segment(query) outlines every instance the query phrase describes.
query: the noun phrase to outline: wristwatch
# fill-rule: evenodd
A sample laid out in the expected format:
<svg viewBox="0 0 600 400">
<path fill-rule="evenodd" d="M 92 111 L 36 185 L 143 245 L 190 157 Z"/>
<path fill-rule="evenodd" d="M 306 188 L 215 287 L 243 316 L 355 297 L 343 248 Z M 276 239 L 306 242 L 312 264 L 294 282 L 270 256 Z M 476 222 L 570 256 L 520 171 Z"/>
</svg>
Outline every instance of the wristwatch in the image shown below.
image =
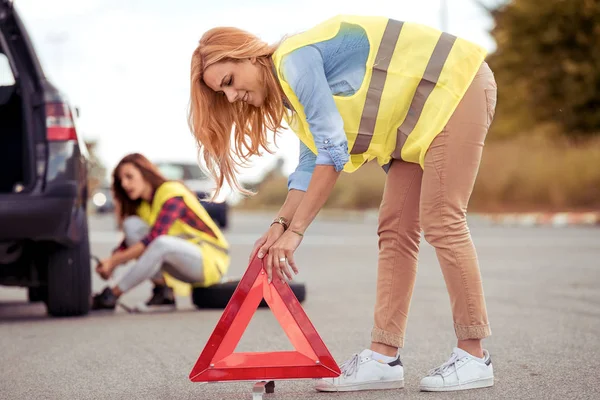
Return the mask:
<svg viewBox="0 0 600 400">
<path fill-rule="evenodd" d="M 276 218 L 272 221 L 271 226 L 276 223 L 281 224 L 284 228 L 284 230 L 287 230 L 289 227 L 289 221 L 285 218 L 280 216 Z"/>
</svg>

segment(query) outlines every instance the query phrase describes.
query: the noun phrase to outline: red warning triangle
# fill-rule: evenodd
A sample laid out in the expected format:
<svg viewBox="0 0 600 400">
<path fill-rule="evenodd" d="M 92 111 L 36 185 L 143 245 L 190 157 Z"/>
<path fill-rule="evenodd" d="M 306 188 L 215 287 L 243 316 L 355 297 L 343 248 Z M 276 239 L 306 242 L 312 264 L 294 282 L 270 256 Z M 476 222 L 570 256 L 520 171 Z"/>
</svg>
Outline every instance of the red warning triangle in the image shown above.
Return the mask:
<svg viewBox="0 0 600 400">
<path fill-rule="evenodd" d="M 316 378 L 337 377 L 341 372 L 321 338 L 312 324 L 289 286 L 277 278 L 269 285 L 262 259 L 254 258 L 237 287 L 207 343 L 189 376 L 190 380 L 194 382 L 245 380 Z M 271 309 L 296 351 L 256 352 L 233 353 L 263 297 Z"/>
</svg>

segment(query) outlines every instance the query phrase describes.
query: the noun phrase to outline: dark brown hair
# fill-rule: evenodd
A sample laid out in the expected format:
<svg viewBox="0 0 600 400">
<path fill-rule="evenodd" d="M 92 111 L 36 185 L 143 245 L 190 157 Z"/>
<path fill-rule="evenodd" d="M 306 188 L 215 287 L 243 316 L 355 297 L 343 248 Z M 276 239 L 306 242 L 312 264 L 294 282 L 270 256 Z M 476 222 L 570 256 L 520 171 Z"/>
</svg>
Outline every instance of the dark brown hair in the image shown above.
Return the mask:
<svg viewBox="0 0 600 400">
<path fill-rule="evenodd" d="M 138 153 L 133 153 L 124 157 L 115 168 L 112 175 L 113 180 L 112 189 L 116 205 L 116 211 L 119 227 L 126 217 L 136 214 L 137 209 L 141 203 L 142 199 L 131 200 L 123 188 L 121 182 L 119 175 L 119 171 L 122 166 L 126 164 L 131 164 L 141 172 L 142 178 L 152 186 L 153 193 L 164 183 L 168 181 L 153 163 L 144 156 Z"/>
</svg>

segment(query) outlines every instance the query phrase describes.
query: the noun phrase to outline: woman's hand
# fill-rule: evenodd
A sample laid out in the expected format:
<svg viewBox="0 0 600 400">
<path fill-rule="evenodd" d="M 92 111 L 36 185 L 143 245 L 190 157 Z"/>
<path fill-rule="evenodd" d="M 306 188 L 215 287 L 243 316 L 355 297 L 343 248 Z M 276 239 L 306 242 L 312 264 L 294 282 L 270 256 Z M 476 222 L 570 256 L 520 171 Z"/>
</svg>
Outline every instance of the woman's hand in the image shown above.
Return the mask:
<svg viewBox="0 0 600 400">
<path fill-rule="evenodd" d="M 269 228 L 268 231 L 264 234 L 255 242 L 254 247 L 249 258 L 249 263 L 258 254 L 258 258 L 262 259 L 268 253 L 269 249 L 284 233 L 284 229 L 282 225 L 277 223 L 273 223 Z"/>
<path fill-rule="evenodd" d="M 276 274 L 280 279 L 284 279 L 283 274 L 291 281 L 293 276 L 290 267 L 293 270 L 294 274 L 298 274 L 298 269 L 293 258 L 295 249 L 296 250 L 301 242 L 303 237 L 299 234 L 292 231 L 288 230 L 271 246 L 267 255 L 266 264 L 266 269 L 269 282 L 272 282 L 272 272 L 274 268 Z"/>
<path fill-rule="evenodd" d="M 112 260 L 112 258 L 108 258 L 103 260 L 98 264 L 96 268 L 96 272 L 105 280 L 107 280 L 111 277 L 115 267 L 115 265 Z"/>
</svg>

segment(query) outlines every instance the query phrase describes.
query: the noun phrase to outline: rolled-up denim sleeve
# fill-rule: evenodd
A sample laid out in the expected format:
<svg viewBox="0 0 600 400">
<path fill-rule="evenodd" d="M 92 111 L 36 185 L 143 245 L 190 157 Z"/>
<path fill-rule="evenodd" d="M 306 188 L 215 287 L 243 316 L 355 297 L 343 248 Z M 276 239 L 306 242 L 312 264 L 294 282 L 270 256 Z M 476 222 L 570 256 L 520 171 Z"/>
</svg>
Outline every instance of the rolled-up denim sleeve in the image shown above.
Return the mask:
<svg viewBox="0 0 600 400">
<path fill-rule="evenodd" d="M 300 141 L 299 164 L 293 173 L 288 177 L 288 190 L 296 189 L 294 190 L 306 191 L 309 185 L 316 163 L 316 156 L 304 143 Z"/>
<path fill-rule="evenodd" d="M 336 171 L 341 171 L 349 159 L 348 146 L 348 141 L 345 133 L 343 120 L 338 110 L 325 75 L 322 56 L 319 50 L 312 46 L 305 46 L 291 53 L 283 60 L 282 69 L 284 77 L 298 98 L 304 109 L 309 127 L 317 149 L 315 164 L 320 165 L 333 165 Z"/>
</svg>

